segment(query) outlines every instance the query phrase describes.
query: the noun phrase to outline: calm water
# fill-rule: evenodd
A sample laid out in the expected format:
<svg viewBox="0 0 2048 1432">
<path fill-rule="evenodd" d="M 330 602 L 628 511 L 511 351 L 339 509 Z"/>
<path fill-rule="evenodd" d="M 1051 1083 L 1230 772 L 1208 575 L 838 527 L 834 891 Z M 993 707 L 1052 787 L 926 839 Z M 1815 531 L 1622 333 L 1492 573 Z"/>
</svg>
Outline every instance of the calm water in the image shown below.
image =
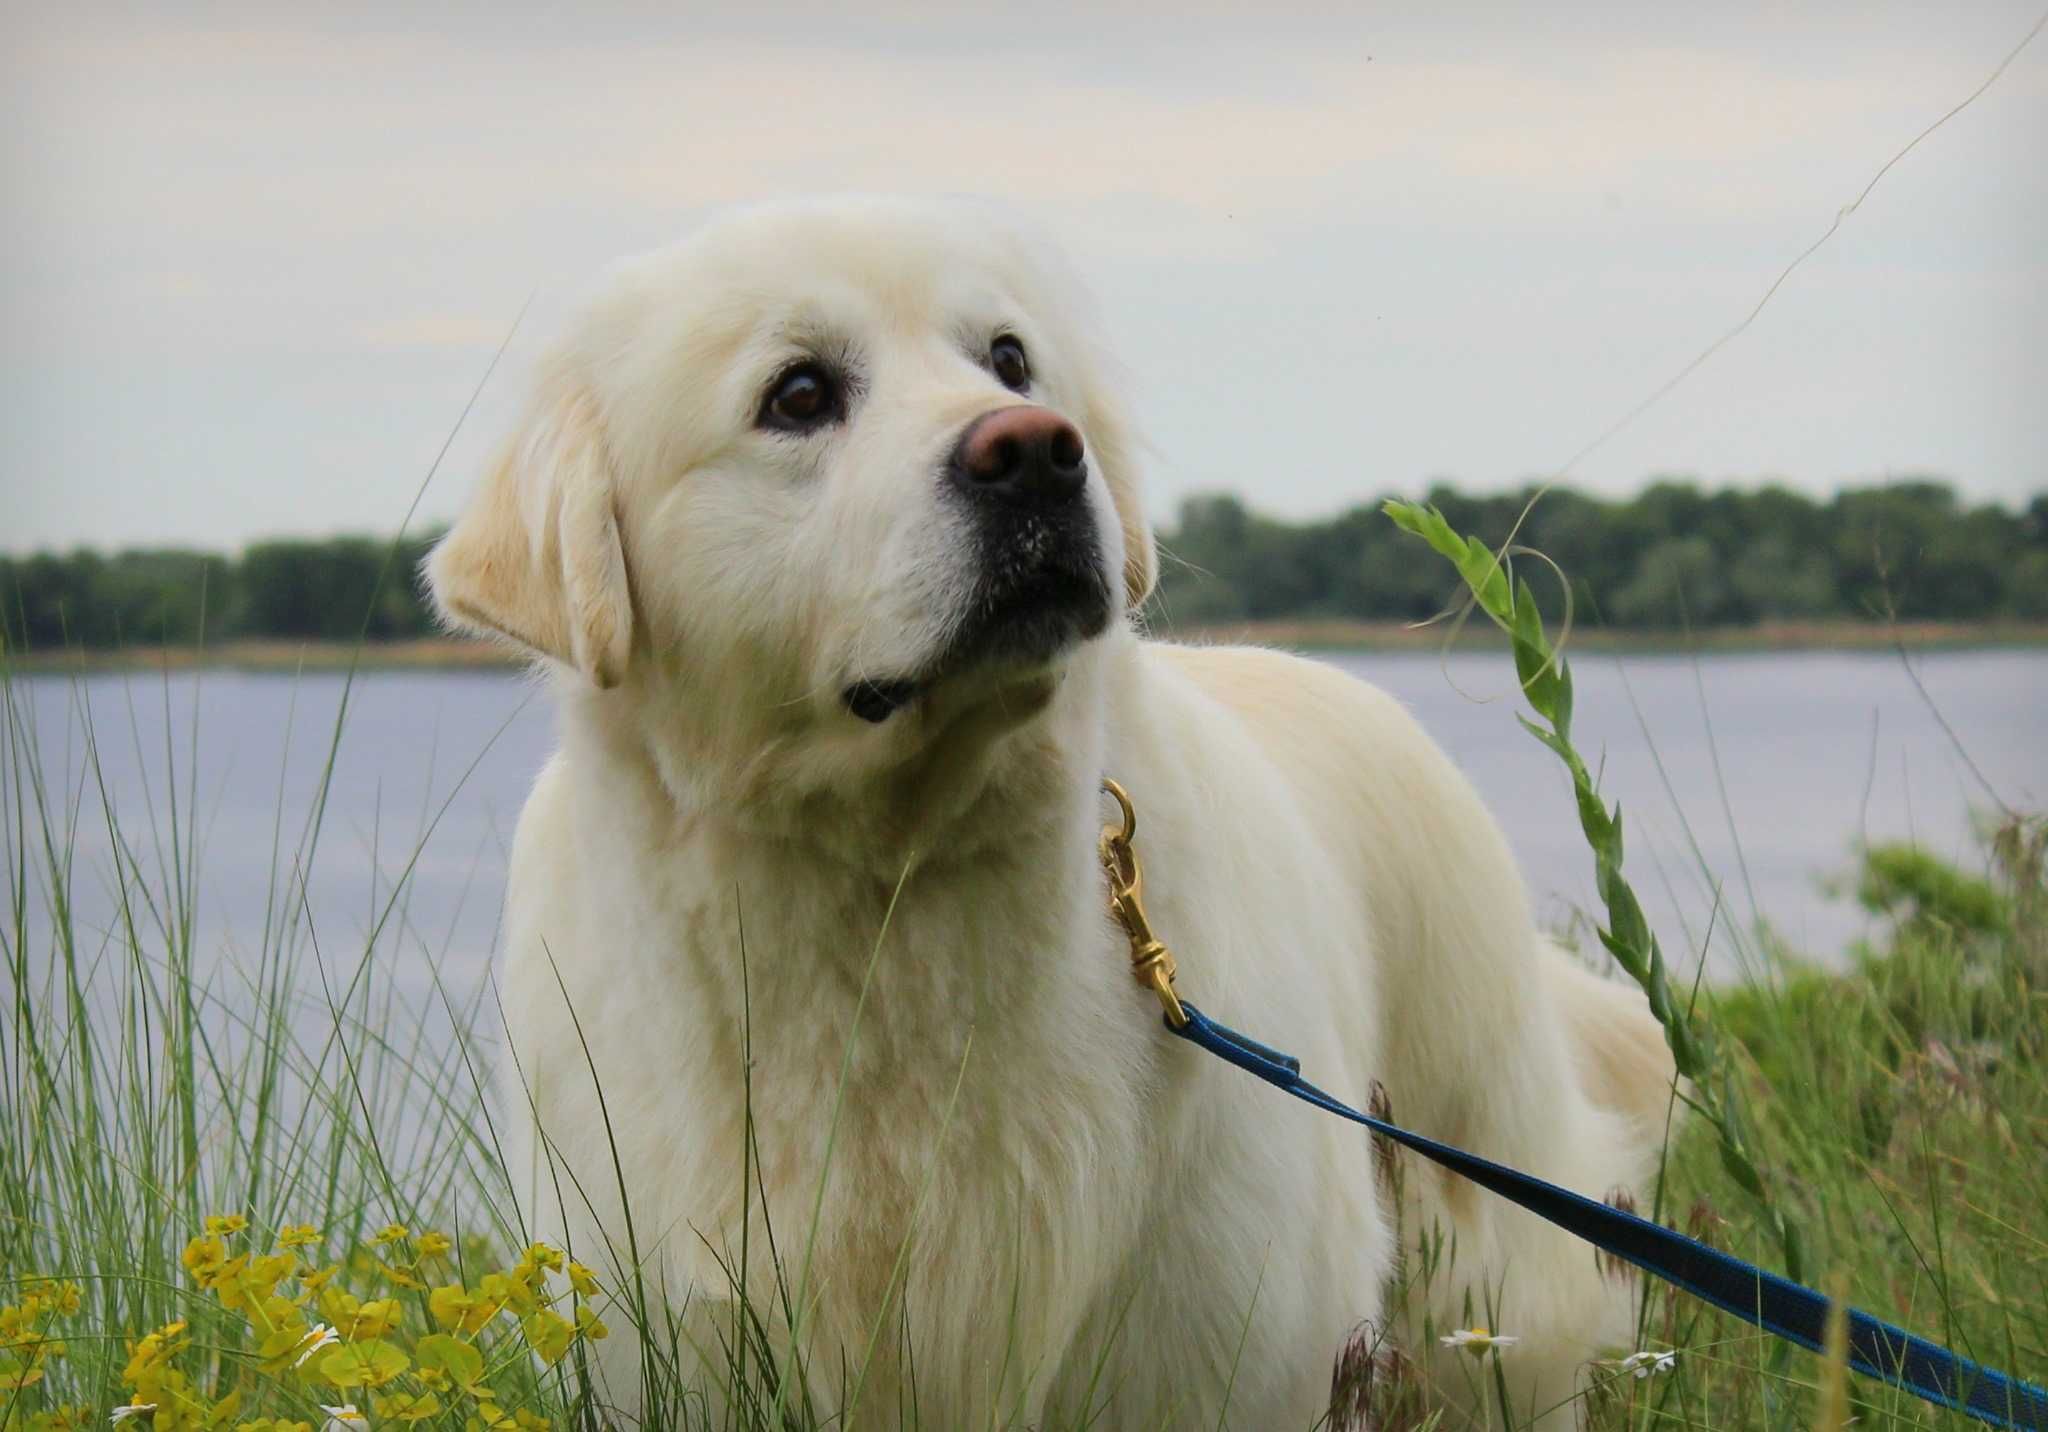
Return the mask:
<svg viewBox="0 0 2048 1432">
<path fill-rule="evenodd" d="M 9 739 L 34 737 L 50 795 L 76 808 L 72 847 L 78 927 L 104 933 L 115 927 L 115 847 L 103 808 L 111 808 L 147 884 L 163 887 L 188 860 L 150 832 L 167 830 L 174 807 L 197 847 L 201 958 L 244 965 L 295 897 L 289 869 L 304 851 L 305 901 L 324 957 L 337 962 L 357 956 L 381 919 L 384 945 L 418 958 L 397 966 L 423 985 L 430 966 L 455 990 L 475 990 L 493 949 L 507 847 L 524 794 L 553 741 L 546 699 L 522 678 L 497 673 L 394 673 L 359 676 L 350 695 L 317 844 L 304 840 L 343 694 L 341 677 L 210 673 L 172 677 L 35 678 L 17 682 Z M 1848 870 L 1854 841 L 1909 838 L 1972 867 L 1981 866 L 1971 820 L 1992 804 L 1961 752 L 2008 804 L 2039 810 L 2048 794 L 2048 652 L 1929 654 L 1915 668 L 1955 735 L 1952 741 L 1893 655 L 1805 654 L 1581 659 L 1576 665 L 1579 742 L 1627 818 L 1629 869 L 1674 962 L 1701 950 L 1720 890 L 1709 968 L 1735 968 L 1758 914 L 1795 947 L 1829 958 L 1866 928 L 1860 912 L 1822 887 Z M 1508 831 L 1545 920 L 1560 925 L 1593 902 L 1590 868 L 1561 768 L 1514 722 L 1510 671 L 1504 657 L 1400 655 L 1331 658 L 1402 698 L 1469 774 Z M 88 723 L 102 777 L 89 779 Z"/>
</svg>

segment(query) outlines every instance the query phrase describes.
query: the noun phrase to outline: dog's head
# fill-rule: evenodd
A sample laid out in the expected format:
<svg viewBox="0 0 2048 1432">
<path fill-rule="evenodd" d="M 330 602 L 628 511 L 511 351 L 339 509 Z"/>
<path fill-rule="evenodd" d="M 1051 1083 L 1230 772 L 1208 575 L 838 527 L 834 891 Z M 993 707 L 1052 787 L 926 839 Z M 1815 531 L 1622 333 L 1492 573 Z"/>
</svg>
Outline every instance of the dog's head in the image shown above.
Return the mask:
<svg viewBox="0 0 2048 1432">
<path fill-rule="evenodd" d="M 940 745 L 985 744 L 1043 711 L 1090 644 L 1142 602 L 1155 576 L 1155 551 L 1139 505 L 1131 442 L 1075 285 L 1055 258 L 986 211 L 963 205 L 846 201 L 743 211 L 676 247 L 624 263 L 545 367 L 529 414 L 428 566 L 432 590 L 446 619 L 546 656 L 676 746 L 701 794 L 756 796 L 771 781 L 797 794 L 912 766 Z"/>
</svg>

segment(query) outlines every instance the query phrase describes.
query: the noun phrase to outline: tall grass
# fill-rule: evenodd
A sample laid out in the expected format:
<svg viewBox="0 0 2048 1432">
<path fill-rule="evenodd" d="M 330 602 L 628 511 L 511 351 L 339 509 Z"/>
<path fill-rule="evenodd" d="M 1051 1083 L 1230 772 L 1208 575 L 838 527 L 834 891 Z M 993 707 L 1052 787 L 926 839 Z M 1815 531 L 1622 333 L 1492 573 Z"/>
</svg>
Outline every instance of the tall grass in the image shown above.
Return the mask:
<svg viewBox="0 0 2048 1432">
<path fill-rule="evenodd" d="M 5 1028 L 0 1047 L 0 1297 L 0 1428 L 101 1425 L 116 1407 L 155 1400 L 154 1426 L 322 1426 L 346 1402 L 382 1426 L 617 1426 L 590 1376 L 604 1323 L 639 1325 L 653 1426 L 780 1429 L 851 1425 L 830 1409 L 860 1398 L 865 1361 L 901 1333 L 900 1309 L 877 1308 L 869 1346 L 834 1368 L 804 1367 L 793 1352 L 807 1299 L 806 1230 L 771 1229 L 775 1287 L 745 1289 L 748 1249 L 731 1250 L 737 1310 L 710 1349 L 691 1345 L 659 1282 L 631 1251 L 578 1265 L 530 1242 L 509 1197 L 484 1076 L 494 1059 L 488 988 L 453 988 L 409 917 L 411 858 L 377 899 L 362 933 L 343 938 L 315 919 L 306 879 L 319 855 L 341 726 L 333 726 L 306 818 L 292 824 L 281 777 L 264 920 L 238 955 L 202 938 L 200 869 L 207 815 L 195 732 L 181 750 L 164 737 L 183 688 L 141 681 L 119 713 L 90 708 L 82 685 L 56 703 L 0 668 L 0 827 L 7 869 Z M 1868 851 L 1859 895 L 1891 924 L 1840 973 L 1780 963 L 1736 985 L 1699 990 L 1775 1197 L 1806 1232 L 1811 1266 L 1861 1304 L 1989 1362 L 2036 1375 L 2048 1361 L 2048 913 L 2039 822 L 2012 821 L 2000 835 L 1988 879 L 1952 870 L 1907 849 Z M 1598 1428 L 1807 1426 L 1828 1420 L 1826 1365 L 1652 1285 L 1642 1289 L 1639 1345 L 1585 1371 L 1578 1413 Z M 1661 1205 L 1676 1223 L 1770 1263 L 1777 1230 L 1724 1164 L 1714 1128 L 1697 1122 L 1670 1148 Z M 1339 1405 L 1401 1428 L 1435 1419 L 1417 1362 L 1373 1341 L 1349 1348 L 1337 1373 Z M 1848 1379 L 1839 1396 L 1859 1425 L 1968 1425 L 1864 1380 Z M 100 745 L 119 740 L 151 754 L 144 800 L 118 799 Z M 759 1180 L 751 1130 L 735 1176 Z M 1619 1357 L 1677 1350 L 1667 1371 Z M 425 809 L 410 849 L 416 859 L 437 817 Z M 1302 1347 L 1304 1362 L 1326 1367 L 1340 1349 Z M 1494 1420 L 1519 1424 L 1504 1395 L 1490 1399 Z M 342 1342 L 309 1347 L 328 1324 Z"/>
</svg>

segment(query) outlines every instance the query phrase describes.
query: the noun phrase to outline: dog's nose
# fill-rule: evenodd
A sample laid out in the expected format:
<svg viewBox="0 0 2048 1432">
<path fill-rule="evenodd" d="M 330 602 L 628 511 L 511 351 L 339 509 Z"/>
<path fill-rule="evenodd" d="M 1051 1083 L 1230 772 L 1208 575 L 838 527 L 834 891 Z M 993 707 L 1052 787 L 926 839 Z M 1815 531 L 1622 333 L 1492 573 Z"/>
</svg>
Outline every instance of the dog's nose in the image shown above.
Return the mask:
<svg viewBox="0 0 2048 1432">
<path fill-rule="evenodd" d="M 1014 405 L 986 413 L 969 424 L 955 447 L 949 466 L 950 479 L 970 493 L 1021 507 L 1050 508 L 1069 502 L 1083 491 L 1087 475 L 1084 443 L 1077 429 L 1054 411 L 1035 405 Z"/>
</svg>

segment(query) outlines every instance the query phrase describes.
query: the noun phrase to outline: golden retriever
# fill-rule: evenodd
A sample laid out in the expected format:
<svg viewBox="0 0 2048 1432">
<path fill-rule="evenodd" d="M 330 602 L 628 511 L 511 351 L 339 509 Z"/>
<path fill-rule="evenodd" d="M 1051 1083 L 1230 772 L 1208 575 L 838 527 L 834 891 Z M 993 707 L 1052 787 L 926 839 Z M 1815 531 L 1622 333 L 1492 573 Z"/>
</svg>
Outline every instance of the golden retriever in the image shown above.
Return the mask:
<svg viewBox="0 0 2048 1432">
<path fill-rule="evenodd" d="M 1629 1337 L 1630 1299 L 1581 1243 L 1425 1165 L 1378 1178 L 1371 1139 L 1172 1038 L 1131 972 L 1096 850 L 1108 775 L 1134 796 L 1151 922 L 1178 952 L 1183 989 L 1212 1014 L 1298 1053 L 1311 1077 L 1358 1104 L 1378 1080 L 1403 1123 L 1596 1196 L 1649 1174 L 1672 1076 L 1660 1032 L 1632 995 L 1581 970 L 1538 937 L 1507 845 L 1470 785 L 1394 700 L 1328 666 L 1267 650 L 1176 646 L 1144 638 L 1136 622 L 1158 562 L 1141 503 L 1137 440 L 1078 284 L 1046 246 L 980 205 L 857 199 L 751 208 L 616 270 L 542 367 L 528 413 L 428 567 L 446 621 L 518 644 L 553 674 L 561 742 L 524 808 L 511 861 L 502 983 L 514 1179 L 534 1231 L 567 1240 L 650 1316 L 604 1345 L 604 1395 L 627 1416 L 692 1384 L 715 1406 L 733 1391 L 739 1284 L 798 1399 L 890 1426 L 913 1406 L 922 1425 L 1311 1427 L 1327 1405 L 1331 1355 L 1360 1324 L 1390 1328 L 1451 1401 L 1492 1372 L 1427 1336 L 1484 1321 L 1519 1338 L 1500 1363 L 1525 1417 L 1567 1401 L 1584 1360 Z M 1402 1251 L 1414 1291 L 1390 1312 Z"/>
</svg>

